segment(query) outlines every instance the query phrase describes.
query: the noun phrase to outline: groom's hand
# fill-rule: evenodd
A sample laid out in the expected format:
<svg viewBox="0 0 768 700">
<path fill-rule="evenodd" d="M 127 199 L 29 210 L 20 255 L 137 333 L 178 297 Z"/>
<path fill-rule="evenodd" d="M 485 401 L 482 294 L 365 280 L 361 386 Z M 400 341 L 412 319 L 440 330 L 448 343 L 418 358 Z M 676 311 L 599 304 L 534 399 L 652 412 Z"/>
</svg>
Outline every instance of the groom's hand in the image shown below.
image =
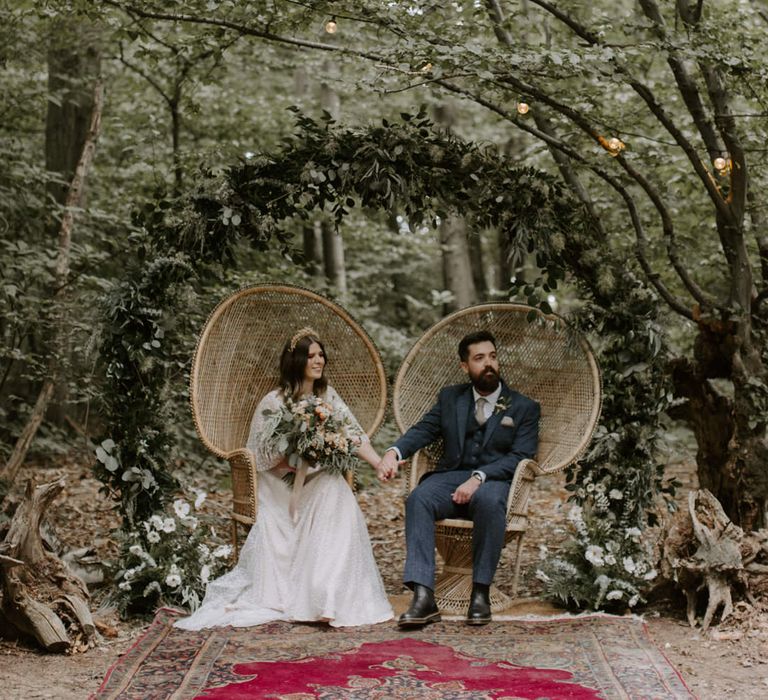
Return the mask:
<svg viewBox="0 0 768 700">
<path fill-rule="evenodd" d="M 398 470 L 398 461 L 397 456 L 394 450 L 387 450 L 384 455 L 375 468 L 379 480 L 383 482 L 388 480 L 396 475 Z"/>
<path fill-rule="evenodd" d="M 464 504 L 468 503 L 481 484 L 479 480 L 473 477 L 471 477 L 464 482 L 453 492 L 452 497 L 453 502 L 457 504 Z"/>
</svg>

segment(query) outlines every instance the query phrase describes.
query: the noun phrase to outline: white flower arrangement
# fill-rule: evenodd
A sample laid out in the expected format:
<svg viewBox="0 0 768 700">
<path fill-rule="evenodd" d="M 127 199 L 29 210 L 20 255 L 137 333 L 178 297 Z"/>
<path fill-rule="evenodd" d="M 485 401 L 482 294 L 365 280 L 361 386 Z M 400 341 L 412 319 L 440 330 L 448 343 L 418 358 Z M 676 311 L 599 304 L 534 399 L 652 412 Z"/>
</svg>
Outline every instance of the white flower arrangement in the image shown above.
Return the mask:
<svg viewBox="0 0 768 700">
<path fill-rule="evenodd" d="M 207 583 L 225 571 L 233 547 L 215 540 L 215 530 L 197 510 L 205 501 L 206 493 L 196 492 L 193 503 L 180 497 L 174 500 L 167 512 L 151 514 L 135 531 L 126 533 L 122 549 L 121 569 L 115 578 L 117 584 L 116 597 L 121 611 L 150 612 L 160 605 L 173 605 L 193 610 L 199 606 Z"/>
</svg>

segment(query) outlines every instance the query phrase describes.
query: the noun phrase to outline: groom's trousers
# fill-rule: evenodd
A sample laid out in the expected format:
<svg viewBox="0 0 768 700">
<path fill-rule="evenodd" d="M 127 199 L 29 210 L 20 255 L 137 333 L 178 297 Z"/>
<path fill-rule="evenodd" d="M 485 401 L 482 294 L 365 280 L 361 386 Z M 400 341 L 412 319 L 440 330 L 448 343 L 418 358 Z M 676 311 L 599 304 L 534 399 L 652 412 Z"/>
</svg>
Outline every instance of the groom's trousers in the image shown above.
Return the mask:
<svg viewBox="0 0 768 700">
<path fill-rule="evenodd" d="M 435 573 L 435 521 L 448 518 L 467 518 L 473 520 L 473 581 L 480 584 L 491 585 L 503 549 L 506 526 L 506 508 L 510 482 L 488 480 L 479 487 L 468 504 L 455 504 L 452 500 L 452 493 L 471 476 L 471 469 L 429 473 L 410 494 L 406 502 L 406 559 L 403 581 L 408 585 L 416 583 L 434 589 Z"/>
</svg>

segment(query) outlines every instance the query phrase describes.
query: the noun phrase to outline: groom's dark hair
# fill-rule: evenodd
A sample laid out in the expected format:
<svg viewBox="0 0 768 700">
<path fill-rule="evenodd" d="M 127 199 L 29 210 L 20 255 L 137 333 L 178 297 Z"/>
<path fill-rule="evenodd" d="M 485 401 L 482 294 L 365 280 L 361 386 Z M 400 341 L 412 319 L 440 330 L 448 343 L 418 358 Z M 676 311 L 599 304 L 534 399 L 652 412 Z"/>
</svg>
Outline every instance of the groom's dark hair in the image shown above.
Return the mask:
<svg viewBox="0 0 768 700">
<path fill-rule="evenodd" d="M 461 362 L 467 362 L 469 355 L 469 347 L 474 344 L 482 342 L 491 342 L 496 348 L 496 341 L 495 337 L 490 331 L 484 330 L 480 330 L 468 334 L 461 339 L 458 348 L 458 352 Z"/>
</svg>

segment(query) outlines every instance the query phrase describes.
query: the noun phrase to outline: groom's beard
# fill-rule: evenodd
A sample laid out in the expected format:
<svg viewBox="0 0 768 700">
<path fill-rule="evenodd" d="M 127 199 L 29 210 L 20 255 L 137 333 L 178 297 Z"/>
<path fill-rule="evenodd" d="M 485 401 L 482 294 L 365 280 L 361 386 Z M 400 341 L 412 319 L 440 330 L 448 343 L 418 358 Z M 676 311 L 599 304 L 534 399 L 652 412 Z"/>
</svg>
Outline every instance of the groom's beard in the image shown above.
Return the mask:
<svg viewBox="0 0 768 700">
<path fill-rule="evenodd" d="M 487 366 L 480 372 L 476 374 L 470 373 L 470 379 L 474 387 L 480 392 L 492 393 L 498 386 L 500 381 L 500 377 L 497 371 L 493 367 Z"/>
</svg>

